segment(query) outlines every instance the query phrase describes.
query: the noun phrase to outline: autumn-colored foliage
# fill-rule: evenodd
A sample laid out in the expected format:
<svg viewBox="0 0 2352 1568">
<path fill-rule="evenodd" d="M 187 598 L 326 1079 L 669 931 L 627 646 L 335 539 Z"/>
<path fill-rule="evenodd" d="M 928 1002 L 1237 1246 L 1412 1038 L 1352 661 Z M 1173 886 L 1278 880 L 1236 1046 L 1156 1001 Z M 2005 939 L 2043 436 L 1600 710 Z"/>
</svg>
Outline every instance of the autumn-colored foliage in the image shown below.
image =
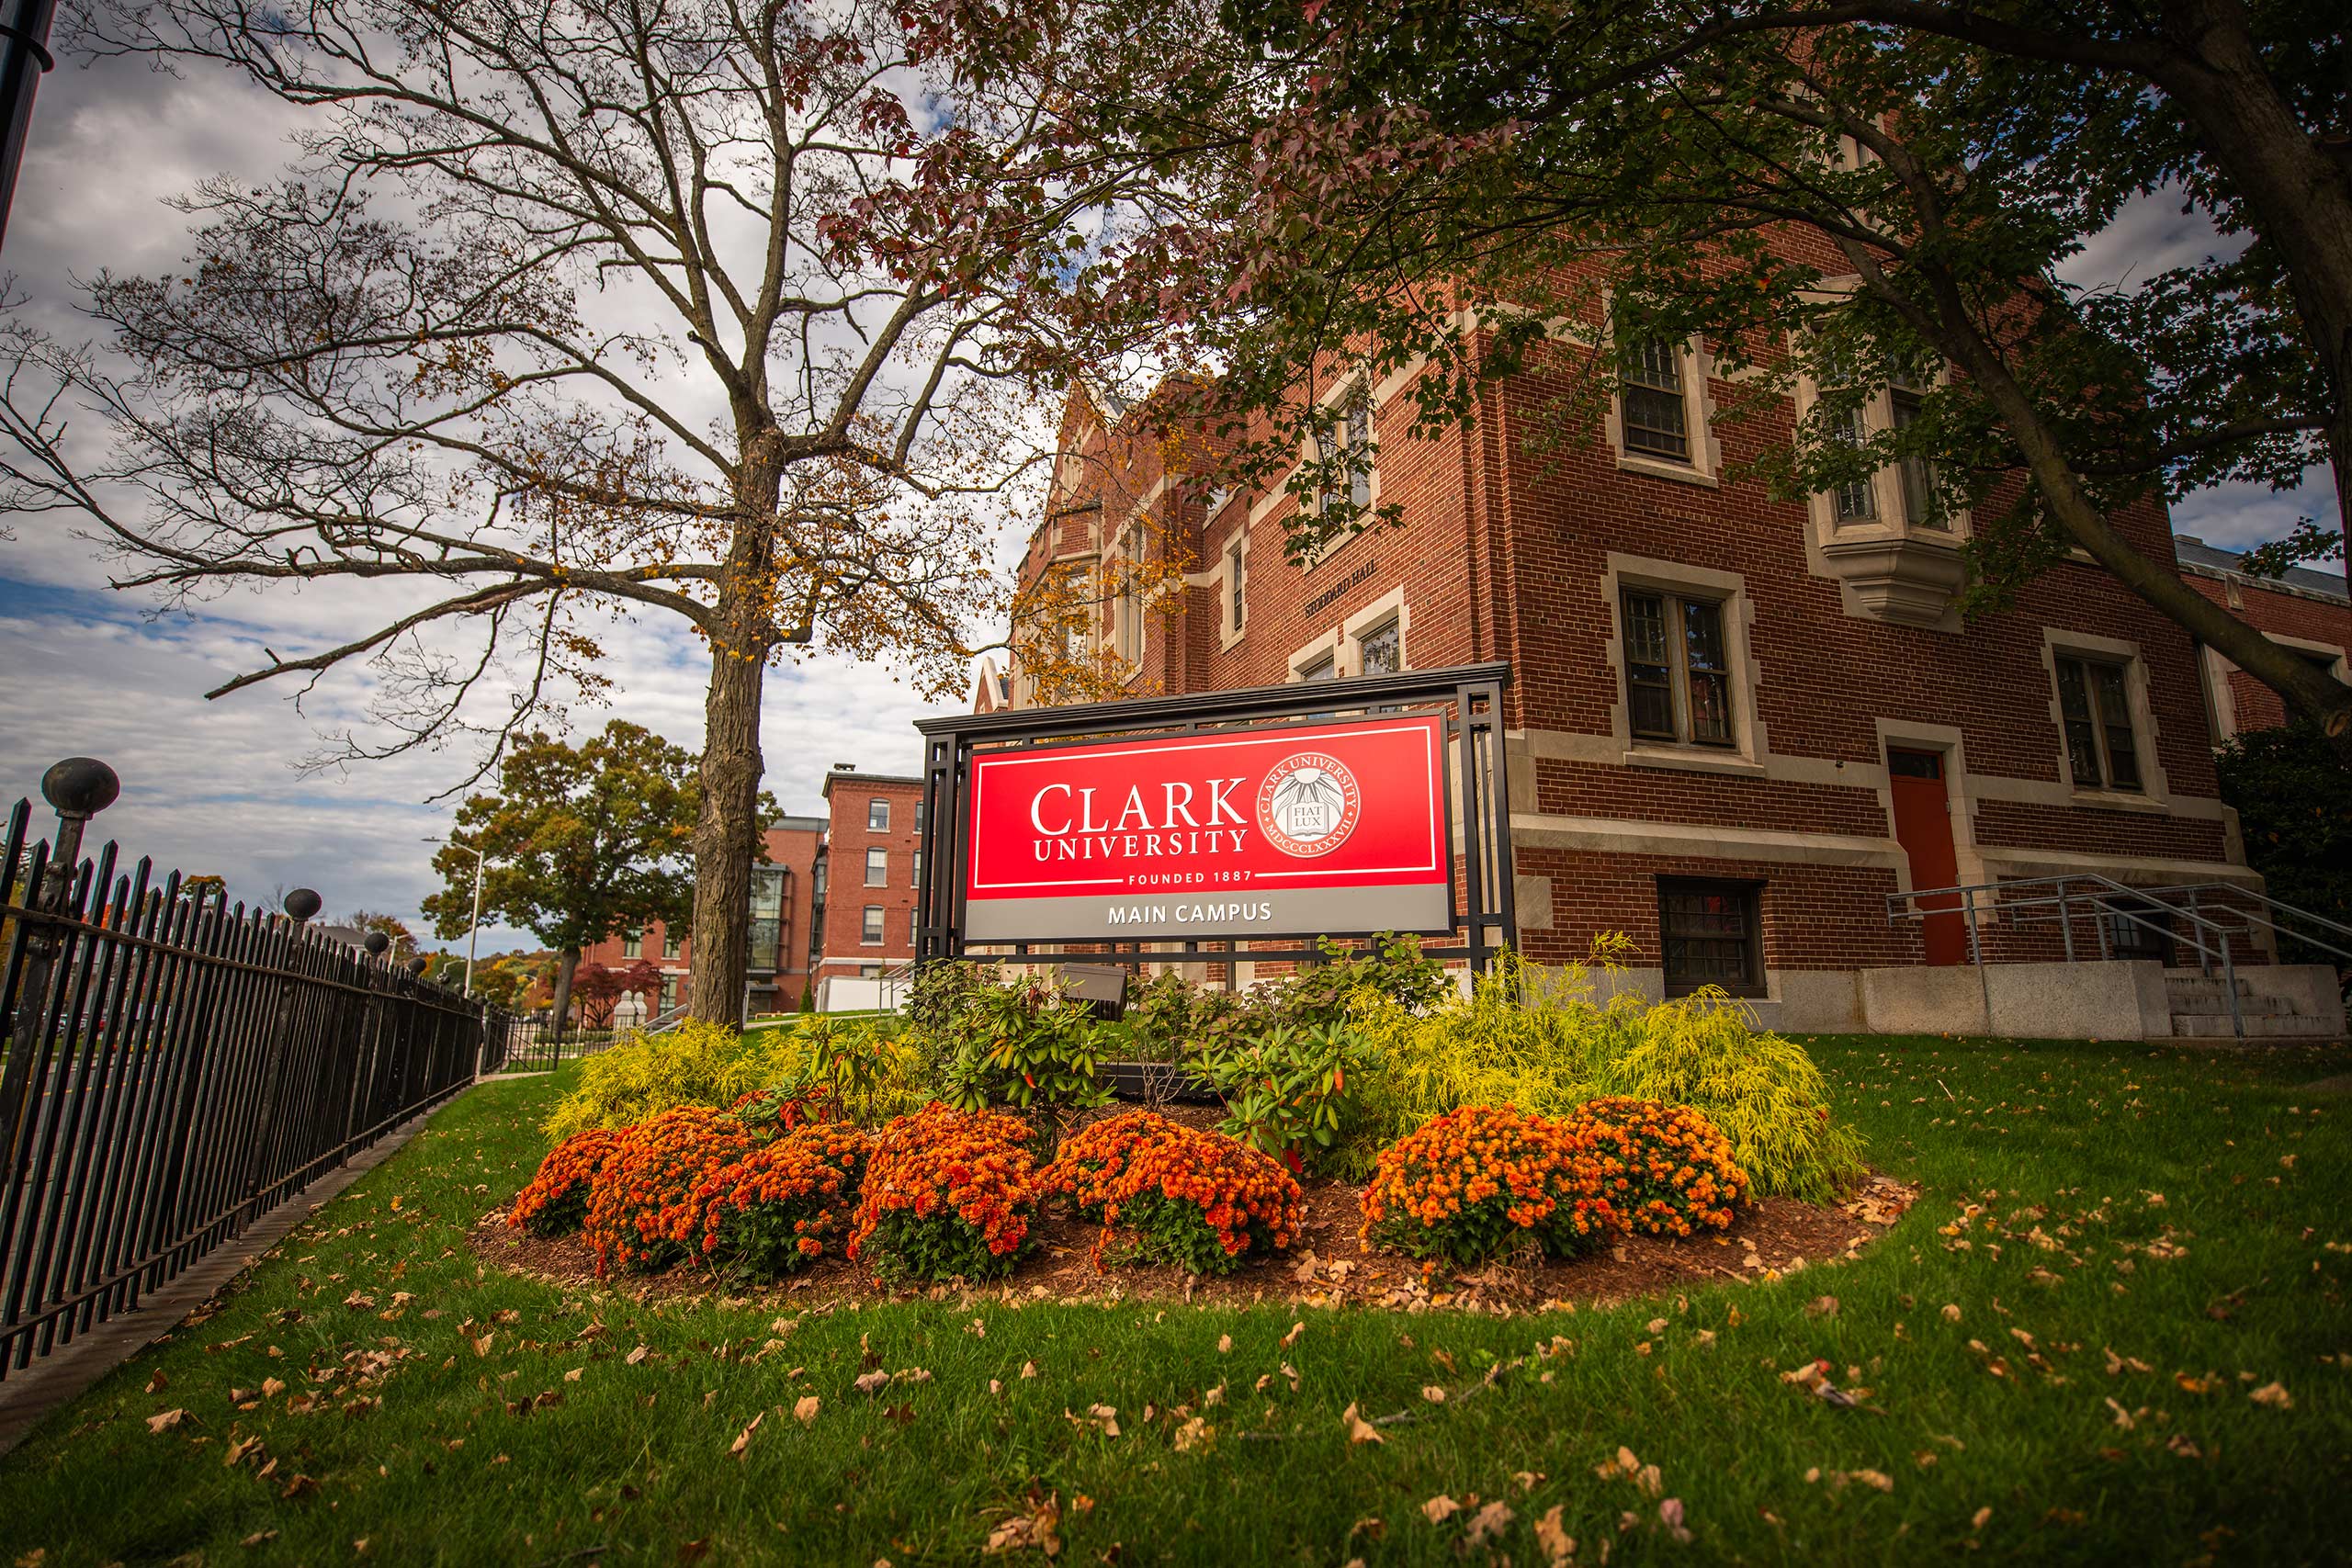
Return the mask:
<svg viewBox="0 0 2352 1568">
<path fill-rule="evenodd" d="M 700 1251 L 707 1259 L 744 1277 L 769 1278 L 801 1268 L 823 1254 L 829 1244 L 846 1231 L 873 1144 L 871 1137 L 853 1125 L 820 1122 L 807 1123 L 707 1173 L 696 1186 L 691 1200 L 700 1217 Z"/>
<path fill-rule="evenodd" d="M 600 1168 L 622 1139 L 622 1133 L 595 1127 L 560 1141 L 543 1161 L 534 1178 L 518 1197 L 509 1215 L 509 1224 L 542 1238 L 568 1235 L 582 1228 L 587 1215 L 591 1187 Z"/>
<path fill-rule="evenodd" d="M 619 1269 L 652 1270 L 690 1255 L 702 1214 L 695 1201 L 695 1190 L 708 1172 L 752 1151 L 758 1143 L 737 1118 L 706 1106 L 680 1106 L 662 1111 L 624 1133 L 594 1181 L 585 1224 L 586 1238 L 594 1249 L 599 1278 Z"/>
<path fill-rule="evenodd" d="M 1601 1160 L 1605 1195 L 1625 1224 L 1634 1232 L 1686 1238 L 1701 1228 L 1728 1229 L 1736 1206 L 1748 1200 L 1751 1181 L 1734 1158 L 1729 1140 L 1704 1114 L 1693 1108 L 1625 1097 L 1604 1097 L 1589 1101 L 1566 1120 L 1566 1127 Z"/>
<path fill-rule="evenodd" d="M 778 1086 L 751 1091 L 737 1099 L 729 1110 L 757 1136 L 775 1139 L 807 1125 L 836 1120 L 839 1108 L 829 1085 L 821 1084 Z"/>
<path fill-rule="evenodd" d="M 894 1118 L 883 1131 L 866 1167 L 848 1256 L 870 1259 L 877 1271 L 929 1280 L 976 1279 L 1007 1273 L 1026 1247 L 1039 1195 L 1026 1123 L 1012 1116 L 992 1111 L 960 1111 L 935 1101 L 918 1113 Z"/>
<path fill-rule="evenodd" d="M 1099 1269 L 1106 1248 L 1122 1238 L 1128 1257 L 1179 1265 L 1193 1272 L 1227 1273 L 1238 1268 L 1245 1253 L 1285 1248 L 1298 1231 L 1304 1201 L 1297 1182 L 1277 1160 L 1222 1134 L 1191 1129 L 1149 1111 L 1134 1111 L 1091 1124 L 1069 1138 L 1039 1179 L 1045 1192 L 1067 1198 L 1081 1216 L 1100 1220 L 1103 1228 L 1093 1255 Z"/>
<path fill-rule="evenodd" d="M 1510 1108 L 1473 1105 L 1444 1112 L 1381 1151 L 1361 1202 L 1366 1241 L 1415 1255 L 1474 1263 L 1532 1239 L 1547 1256 L 1570 1256 L 1624 1225 L 1604 1190 L 1606 1169 L 1593 1133 L 1573 1130 L 1563 1122 Z"/>
</svg>

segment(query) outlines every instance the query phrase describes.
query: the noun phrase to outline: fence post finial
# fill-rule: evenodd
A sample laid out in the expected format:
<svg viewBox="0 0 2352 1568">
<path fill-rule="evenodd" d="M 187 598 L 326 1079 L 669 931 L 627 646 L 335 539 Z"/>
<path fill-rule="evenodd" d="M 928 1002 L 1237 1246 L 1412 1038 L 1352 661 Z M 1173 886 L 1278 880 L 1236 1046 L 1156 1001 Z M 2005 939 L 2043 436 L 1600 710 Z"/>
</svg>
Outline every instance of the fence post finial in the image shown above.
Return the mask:
<svg viewBox="0 0 2352 1568">
<path fill-rule="evenodd" d="M 304 887 L 298 887 L 288 892 L 284 902 L 285 912 L 298 922 L 306 922 L 317 914 L 322 906 L 322 899 L 316 891 Z"/>
</svg>

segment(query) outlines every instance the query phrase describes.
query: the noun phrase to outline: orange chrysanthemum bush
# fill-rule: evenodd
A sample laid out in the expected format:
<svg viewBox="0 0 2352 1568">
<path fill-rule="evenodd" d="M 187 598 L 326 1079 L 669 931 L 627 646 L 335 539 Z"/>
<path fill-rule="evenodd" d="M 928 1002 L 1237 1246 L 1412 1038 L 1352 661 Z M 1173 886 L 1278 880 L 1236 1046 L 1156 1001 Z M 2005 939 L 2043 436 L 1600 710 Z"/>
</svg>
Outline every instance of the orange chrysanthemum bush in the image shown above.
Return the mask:
<svg viewBox="0 0 2352 1568">
<path fill-rule="evenodd" d="M 616 1148 L 596 1175 L 590 1196 L 584 1235 L 596 1253 L 596 1270 L 601 1279 L 616 1268 L 640 1270 L 656 1269 L 695 1254 L 701 1214 L 694 1194 L 706 1175 L 757 1148 L 759 1143 L 735 1117 L 707 1106 L 680 1106 L 659 1112 L 621 1134 Z"/>
<path fill-rule="evenodd" d="M 1092 1123 L 1069 1138 L 1040 1179 L 1046 1193 L 1067 1199 L 1081 1217 L 1100 1221 L 1103 1228 L 1093 1255 L 1099 1268 L 1107 1246 L 1125 1237 L 1124 1256 L 1147 1261 L 1175 1263 L 1193 1273 L 1228 1273 L 1238 1268 L 1245 1253 L 1285 1248 L 1300 1228 L 1303 1201 L 1299 1184 L 1278 1161 L 1225 1134 L 1191 1129 L 1140 1109 Z"/>
<path fill-rule="evenodd" d="M 741 1278 L 771 1278 L 807 1266 L 846 1233 L 873 1142 L 868 1134 L 847 1123 L 810 1122 L 707 1173 L 691 1197 L 701 1216 L 700 1249 L 707 1259 Z"/>
<path fill-rule="evenodd" d="M 998 1111 L 960 1111 L 935 1100 L 918 1113 L 896 1117 L 882 1130 L 864 1175 L 848 1257 L 867 1259 L 880 1275 L 930 1280 L 978 1279 L 1008 1273 L 1032 1241 L 1031 1231 L 1039 1195 L 1026 1122 Z"/>
<path fill-rule="evenodd" d="M 1589 1142 L 1603 1166 L 1605 1193 L 1634 1232 L 1685 1238 L 1702 1229 L 1725 1230 L 1732 1223 L 1735 1208 L 1749 1199 L 1751 1179 L 1736 1161 L 1728 1138 L 1696 1108 L 1623 1097 L 1602 1097 L 1589 1101 L 1566 1119 L 1567 1125 Z"/>
<path fill-rule="evenodd" d="M 1473 1106 L 1444 1112 L 1378 1152 L 1373 1179 L 1360 1199 L 1366 1241 L 1416 1256 L 1471 1264 L 1534 1241 L 1548 1257 L 1571 1256 L 1625 1226 L 1603 1189 L 1604 1167 L 1590 1134 L 1575 1131 L 1560 1121 L 1504 1107 Z"/>
<path fill-rule="evenodd" d="M 561 1140 L 544 1160 L 531 1182 L 521 1191 L 509 1215 L 510 1224 L 544 1238 L 569 1235 L 581 1229 L 587 1215 L 591 1187 L 599 1169 L 621 1139 L 620 1132 L 594 1127 Z"/>
</svg>

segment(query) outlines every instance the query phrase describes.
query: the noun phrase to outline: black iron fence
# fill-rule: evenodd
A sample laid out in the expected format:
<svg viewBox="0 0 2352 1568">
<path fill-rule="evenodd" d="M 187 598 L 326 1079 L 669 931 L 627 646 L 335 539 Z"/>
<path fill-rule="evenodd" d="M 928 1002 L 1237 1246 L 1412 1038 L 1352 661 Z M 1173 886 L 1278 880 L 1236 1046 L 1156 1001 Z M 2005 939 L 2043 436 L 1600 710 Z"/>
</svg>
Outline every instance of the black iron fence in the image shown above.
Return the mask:
<svg viewBox="0 0 2352 1568">
<path fill-rule="evenodd" d="M 42 790 L 59 815 L 51 839 L 31 841 L 32 805 L 17 802 L 0 839 L 0 1378 L 122 1311 L 401 1122 L 505 1064 L 510 1020 L 384 957 L 380 937 L 356 948 L 307 924 L 319 896 L 298 888 L 280 912 L 229 905 L 218 883 L 155 873 L 145 859 L 122 871 L 116 844 L 83 858 L 83 827 L 115 797 L 115 778 L 102 764 L 77 758 L 50 770 Z"/>
</svg>

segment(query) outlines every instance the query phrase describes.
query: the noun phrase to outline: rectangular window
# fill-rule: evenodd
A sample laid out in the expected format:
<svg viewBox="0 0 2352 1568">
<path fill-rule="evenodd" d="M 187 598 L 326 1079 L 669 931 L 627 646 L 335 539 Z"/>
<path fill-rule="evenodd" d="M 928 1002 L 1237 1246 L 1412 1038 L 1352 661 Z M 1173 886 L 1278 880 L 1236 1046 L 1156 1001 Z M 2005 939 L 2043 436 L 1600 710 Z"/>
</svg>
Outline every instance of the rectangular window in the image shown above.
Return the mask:
<svg viewBox="0 0 2352 1568">
<path fill-rule="evenodd" d="M 869 799 L 868 807 L 867 826 L 869 831 L 888 831 L 890 825 L 890 805 L 888 799 Z"/>
<path fill-rule="evenodd" d="M 1337 674 L 1336 653 L 1327 651 L 1298 670 L 1300 682 L 1308 682 L 1333 680 Z"/>
<path fill-rule="evenodd" d="M 1952 524 L 1936 501 L 1933 467 L 1922 457 L 1908 456 L 1899 458 L 1896 466 L 1905 522 L 1909 525 L 1949 531 Z M 1890 409 L 1892 427 L 1899 433 L 1915 423 L 1921 412 L 1926 386 L 1909 373 L 1898 367 L 1891 375 Z"/>
<path fill-rule="evenodd" d="M 920 908 L 910 910 L 909 933 L 910 947 L 919 946 L 921 934 L 920 917 Z"/>
<path fill-rule="evenodd" d="M 1238 539 L 1227 550 L 1230 627 L 1238 635 L 1244 627 L 1246 617 L 1246 551 Z"/>
<path fill-rule="evenodd" d="M 1319 437 L 1327 468 L 1320 504 L 1326 508 L 1335 505 L 1342 494 L 1349 504 L 1361 513 L 1371 506 L 1372 462 L 1369 407 L 1362 395 L 1352 395 L 1340 416 L 1325 426 Z"/>
<path fill-rule="evenodd" d="M 1760 920 L 1760 885 L 1660 878 L 1658 885 L 1665 995 L 1680 996 L 1712 985 L 1737 997 L 1764 995 Z"/>
<path fill-rule="evenodd" d="M 880 944 L 884 940 L 885 908 L 880 906 L 865 906 L 863 910 L 861 940 L 862 944 Z"/>
<path fill-rule="evenodd" d="M 1877 514 L 1873 479 L 1866 477 L 1838 488 L 1835 492 L 1836 516 L 1839 523 L 1876 520 Z M 1838 419 L 1834 427 L 1834 440 L 1850 449 L 1860 449 L 1866 437 L 1863 414 L 1856 408 Z"/>
<path fill-rule="evenodd" d="M 627 931 L 623 937 L 622 953 L 624 957 L 639 958 L 644 957 L 644 931 L 640 928 Z"/>
<path fill-rule="evenodd" d="M 880 979 L 882 975 L 882 967 L 877 964 L 860 965 L 859 977 L 863 979 Z"/>
<path fill-rule="evenodd" d="M 773 972 L 781 967 L 786 872 L 782 867 L 753 867 L 751 891 L 748 965 L 753 971 Z"/>
<path fill-rule="evenodd" d="M 662 947 L 662 957 L 666 960 L 677 960 L 682 954 L 682 939 L 678 933 L 665 927 Z"/>
<path fill-rule="evenodd" d="M 1359 638 L 1362 668 L 1360 674 L 1373 675 L 1395 672 L 1403 668 L 1401 650 L 1401 621 L 1394 616 Z"/>
<path fill-rule="evenodd" d="M 1690 457 L 1686 403 L 1679 351 L 1672 343 L 1650 342 L 1641 344 L 1630 354 L 1621 372 L 1620 397 L 1623 446 L 1628 451 L 1687 463 Z"/>
<path fill-rule="evenodd" d="M 1142 653 L 1142 611 L 1135 577 L 1131 570 L 1122 564 L 1113 614 L 1115 646 L 1121 658 L 1130 663 L 1139 662 Z"/>
<path fill-rule="evenodd" d="M 813 864 L 811 876 L 812 897 L 814 901 L 820 903 L 825 899 L 829 867 L 826 860 L 820 857 Z"/>
<path fill-rule="evenodd" d="M 922 852 L 917 849 L 911 854 L 910 885 L 918 889 L 922 886 Z"/>
<path fill-rule="evenodd" d="M 2143 787 L 2137 765 L 2136 747 L 2127 694 L 2125 666 L 2063 654 L 2055 661 L 2061 711 L 2069 763 L 2075 788 L 2139 792 Z"/>
<path fill-rule="evenodd" d="M 1623 595 L 1624 649 L 1631 732 L 1635 738 L 1727 747 L 1736 743 L 1731 705 L 1729 660 L 1720 602 L 1645 590 L 1629 590 Z"/>
<path fill-rule="evenodd" d="M 888 857 L 886 849 L 871 848 L 865 852 L 865 886 L 872 887 L 888 886 Z"/>
<path fill-rule="evenodd" d="M 666 1012 L 676 1007 L 679 976 L 667 975 L 662 977 L 660 988 L 659 1010 Z"/>
</svg>

